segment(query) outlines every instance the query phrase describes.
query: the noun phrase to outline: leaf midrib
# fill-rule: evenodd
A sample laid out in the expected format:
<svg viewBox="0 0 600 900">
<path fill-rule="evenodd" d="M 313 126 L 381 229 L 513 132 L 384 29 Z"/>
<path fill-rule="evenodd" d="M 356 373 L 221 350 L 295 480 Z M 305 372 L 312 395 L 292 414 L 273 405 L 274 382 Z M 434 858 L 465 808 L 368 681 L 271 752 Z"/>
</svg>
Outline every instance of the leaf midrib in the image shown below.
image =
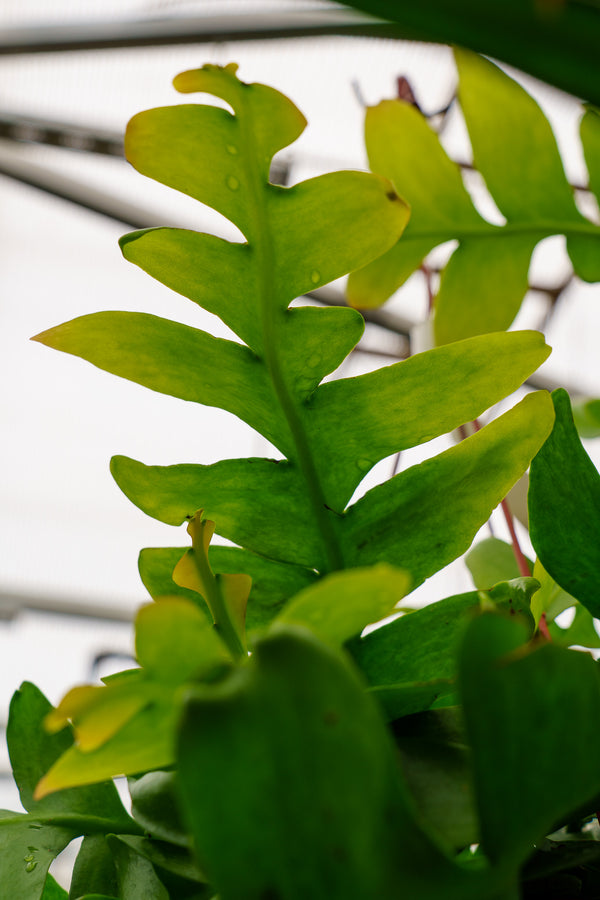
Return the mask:
<svg viewBox="0 0 600 900">
<path fill-rule="evenodd" d="M 324 571 L 335 571 L 345 567 L 339 540 L 328 514 L 326 500 L 302 420 L 293 397 L 286 384 L 277 350 L 276 329 L 276 316 L 280 314 L 276 301 L 273 276 L 276 258 L 271 232 L 271 225 L 264 197 L 264 188 L 261 174 L 256 161 L 258 157 L 253 130 L 247 125 L 252 119 L 240 91 L 240 103 L 244 108 L 239 118 L 242 142 L 247 151 L 244 155 L 244 161 L 253 210 L 257 224 L 254 249 L 256 253 L 259 293 L 260 312 L 264 341 L 264 359 L 277 397 L 289 428 L 295 446 L 299 466 L 305 480 L 316 523 L 322 538 L 327 567 Z"/>
</svg>

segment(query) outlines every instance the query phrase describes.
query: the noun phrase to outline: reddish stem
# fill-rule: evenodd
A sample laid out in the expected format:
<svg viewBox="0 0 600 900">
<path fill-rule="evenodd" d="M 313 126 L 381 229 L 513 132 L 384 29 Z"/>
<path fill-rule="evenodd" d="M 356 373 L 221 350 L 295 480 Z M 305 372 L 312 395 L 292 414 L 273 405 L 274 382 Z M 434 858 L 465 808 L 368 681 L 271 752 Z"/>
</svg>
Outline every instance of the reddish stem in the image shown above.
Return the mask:
<svg viewBox="0 0 600 900">
<path fill-rule="evenodd" d="M 530 565 L 522 552 L 515 529 L 512 514 L 506 499 L 501 501 L 501 505 L 509 532 L 511 537 L 511 541 L 515 558 L 521 575 L 526 576 L 531 576 Z"/>
<path fill-rule="evenodd" d="M 424 276 L 427 291 L 428 303 L 428 311 L 430 316 L 433 311 L 435 300 L 432 284 L 432 273 L 430 268 L 423 263 L 420 268 Z"/>
<path fill-rule="evenodd" d="M 538 629 L 541 635 L 548 641 L 552 640 L 547 624 L 546 613 L 544 612 L 541 616 L 538 625 Z"/>
</svg>

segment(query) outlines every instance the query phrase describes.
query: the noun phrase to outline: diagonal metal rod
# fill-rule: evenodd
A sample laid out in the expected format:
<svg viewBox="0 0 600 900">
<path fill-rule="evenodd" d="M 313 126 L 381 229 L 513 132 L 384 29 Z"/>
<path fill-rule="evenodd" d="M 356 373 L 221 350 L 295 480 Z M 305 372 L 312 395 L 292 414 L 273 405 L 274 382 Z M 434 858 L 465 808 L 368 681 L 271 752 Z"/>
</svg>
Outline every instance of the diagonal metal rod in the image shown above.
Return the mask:
<svg viewBox="0 0 600 900">
<path fill-rule="evenodd" d="M 178 227 L 176 222 L 166 220 L 160 221 L 156 213 L 125 202 L 104 192 L 96 191 L 88 186 L 43 167 L 4 157 L 0 151 L 0 174 L 111 219 L 131 228 L 140 229 L 166 225 Z M 365 309 L 360 311 L 367 323 L 380 327 L 404 339 L 398 356 L 400 358 L 409 355 L 411 331 L 415 323 L 406 318 L 383 309 Z M 305 295 L 325 306 L 347 306 L 343 292 L 329 287 L 325 287 Z M 531 388 L 552 390 L 559 386 L 534 372 L 526 382 Z M 583 392 L 579 388 L 562 383 L 563 387 L 574 397 L 581 396 Z M 530 289 L 548 293 L 552 291 L 530 284 Z"/>
<path fill-rule="evenodd" d="M 27 54 L 172 45 L 281 39 L 334 35 L 345 36 L 401 37 L 401 27 L 388 22 L 351 9 L 316 7 L 312 8 L 236 14 L 226 13 L 204 16 L 151 18 L 118 22 L 100 21 L 90 24 L 67 24 L 4 29 L 0 37 L 0 55 Z"/>
</svg>

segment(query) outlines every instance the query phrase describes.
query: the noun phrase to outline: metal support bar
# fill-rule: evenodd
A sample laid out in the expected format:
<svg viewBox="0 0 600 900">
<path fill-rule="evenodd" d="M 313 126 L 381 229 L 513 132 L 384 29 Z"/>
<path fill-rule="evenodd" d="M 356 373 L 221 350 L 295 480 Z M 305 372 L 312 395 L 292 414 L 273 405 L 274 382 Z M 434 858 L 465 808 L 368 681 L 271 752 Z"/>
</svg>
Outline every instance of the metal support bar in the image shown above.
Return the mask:
<svg viewBox="0 0 600 900">
<path fill-rule="evenodd" d="M 310 37 L 331 35 L 346 36 L 401 37 L 401 30 L 399 26 L 354 10 L 341 7 L 330 8 L 292 9 L 231 15 L 225 12 L 219 15 L 153 18 L 119 22 L 101 21 L 91 24 L 65 24 L 39 27 L 5 28 L 0 36 L 0 55 L 5 55 L 173 45 Z"/>
<path fill-rule="evenodd" d="M 15 592 L 2 591 L 0 595 L 0 621 L 10 621 L 16 618 L 22 612 L 34 612 L 78 618 L 85 618 L 113 622 L 132 623 L 138 604 L 130 609 L 123 609 L 110 605 L 85 603 L 81 601 L 65 599 L 59 596 L 36 596 Z"/>
<path fill-rule="evenodd" d="M 177 228 L 177 223 L 158 220 L 157 214 L 120 200 L 103 192 L 96 191 L 72 179 L 57 175 L 54 171 L 15 160 L 3 158 L 0 151 L 0 174 L 41 190 L 136 229 L 141 229 L 163 225 L 173 225 Z M 383 328 L 404 338 L 406 342 L 403 346 L 402 356 L 409 355 L 410 343 L 410 332 L 414 323 L 384 309 L 366 309 L 361 311 L 366 322 Z M 347 306 L 344 295 L 335 289 L 325 287 L 305 294 L 309 298 L 328 306 Z M 530 387 L 552 390 L 558 386 L 534 372 L 526 382 Z M 573 397 L 582 396 L 582 391 L 574 386 L 562 385 Z M 530 285 L 530 289 L 549 293 L 553 291 Z"/>
</svg>

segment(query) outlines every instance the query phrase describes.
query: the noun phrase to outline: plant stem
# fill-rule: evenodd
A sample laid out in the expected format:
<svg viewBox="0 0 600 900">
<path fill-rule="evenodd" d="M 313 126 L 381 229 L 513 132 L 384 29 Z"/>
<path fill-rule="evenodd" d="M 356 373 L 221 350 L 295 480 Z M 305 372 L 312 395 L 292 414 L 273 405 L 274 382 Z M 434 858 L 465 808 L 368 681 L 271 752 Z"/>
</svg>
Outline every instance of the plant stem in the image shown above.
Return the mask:
<svg viewBox="0 0 600 900">
<path fill-rule="evenodd" d="M 204 532 L 202 526 L 198 530 L 194 528 L 191 532 L 194 553 L 193 558 L 206 593 L 205 599 L 213 617 L 215 629 L 227 647 L 236 663 L 246 659 L 248 655 L 241 638 L 231 618 L 227 605 L 224 601 L 219 583 L 210 567 L 204 544 Z"/>
<path fill-rule="evenodd" d="M 531 571 L 527 560 L 522 552 L 518 539 L 514 525 L 514 520 L 507 501 L 505 499 L 501 501 L 501 505 L 509 532 L 511 537 L 511 541 L 515 558 L 521 575 L 524 576 L 531 576 Z"/>
<path fill-rule="evenodd" d="M 509 532 L 514 555 L 520 574 L 526 578 L 532 575 L 528 562 L 521 549 L 514 524 L 514 520 L 507 499 L 501 500 L 501 506 Z M 477 431 L 481 430 L 481 424 L 477 418 L 472 423 L 474 429 Z"/>
</svg>

